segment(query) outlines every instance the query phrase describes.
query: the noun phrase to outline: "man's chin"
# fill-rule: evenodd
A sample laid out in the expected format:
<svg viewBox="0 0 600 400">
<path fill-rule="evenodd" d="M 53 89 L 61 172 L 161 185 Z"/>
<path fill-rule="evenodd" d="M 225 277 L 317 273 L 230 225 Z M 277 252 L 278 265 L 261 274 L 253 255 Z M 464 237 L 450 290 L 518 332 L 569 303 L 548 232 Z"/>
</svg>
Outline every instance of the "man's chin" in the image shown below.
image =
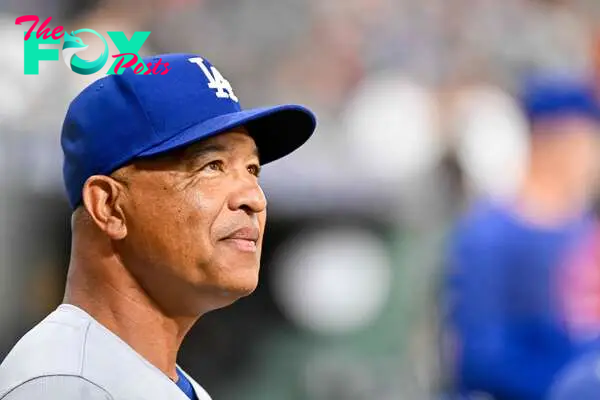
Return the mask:
<svg viewBox="0 0 600 400">
<path fill-rule="evenodd" d="M 258 283 L 256 279 L 251 282 L 246 282 L 235 284 L 225 285 L 221 287 L 221 295 L 226 298 L 231 298 L 236 300 L 250 295 L 256 290 Z"/>
<path fill-rule="evenodd" d="M 256 290 L 258 283 L 258 279 L 247 279 L 243 281 L 221 282 L 210 289 L 210 295 L 209 306 L 212 310 L 228 306 L 240 299 L 251 295 Z M 206 299 L 207 290 L 205 285 L 201 289 L 203 297 Z"/>
</svg>

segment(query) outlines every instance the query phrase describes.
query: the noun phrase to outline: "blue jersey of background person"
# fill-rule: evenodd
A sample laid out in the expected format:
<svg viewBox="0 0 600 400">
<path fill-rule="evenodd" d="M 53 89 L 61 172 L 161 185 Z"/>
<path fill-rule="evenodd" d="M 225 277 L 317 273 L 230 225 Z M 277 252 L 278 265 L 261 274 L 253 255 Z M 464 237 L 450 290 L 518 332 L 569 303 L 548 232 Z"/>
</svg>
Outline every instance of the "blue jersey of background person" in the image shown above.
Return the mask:
<svg viewBox="0 0 600 400">
<path fill-rule="evenodd" d="M 593 346 L 600 331 L 600 314 L 595 307 L 589 308 L 589 298 L 600 296 L 600 264 L 593 260 L 594 250 L 595 221 L 587 207 L 592 191 L 596 155 L 585 147 L 596 145 L 599 113 L 593 94 L 583 82 L 557 79 L 539 78 L 525 88 L 522 100 L 524 109 L 532 128 L 532 157 L 522 190 L 510 201 L 481 200 L 475 204 L 457 224 L 450 241 L 446 262 L 446 283 L 444 301 L 447 339 L 445 351 L 452 356 L 453 383 L 458 393 L 486 393 L 499 400 L 544 399 L 558 372 L 588 346 Z"/>
</svg>

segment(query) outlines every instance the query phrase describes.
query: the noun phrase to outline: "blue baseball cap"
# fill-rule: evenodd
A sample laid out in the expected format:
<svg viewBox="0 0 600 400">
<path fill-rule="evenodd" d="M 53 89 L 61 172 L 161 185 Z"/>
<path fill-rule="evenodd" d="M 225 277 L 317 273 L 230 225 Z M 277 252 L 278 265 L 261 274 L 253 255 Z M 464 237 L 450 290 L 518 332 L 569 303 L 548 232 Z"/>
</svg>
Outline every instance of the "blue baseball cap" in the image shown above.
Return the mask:
<svg viewBox="0 0 600 400">
<path fill-rule="evenodd" d="M 524 83 L 520 100 L 526 116 L 531 123 L 542 119 L 573 115 L 577 115 L 600 121 L 600 106 L 592 80 L 577 74 L 544 73 L 529 77 Z"/>
<path fill-rule="evenodd" d="M 156 74 L 138 75 L 130 67 L 120 75 L 109 75 L 94 82 L 84 89 L 70 104 L 62 127 L 61 144 L 64 153 L 63 178 L 70 205 L 74 210 L 81 203 L 83 186 L 89 177 L 95 175 L 107 175 L 137 158 L 158 155 L 243 125 L 257 144 L 261 165 L 278 159 L 294 151 L 308 140 L 316 128 L 316 118 L 311 111 L 301 105 L 284 105 L 243 110 L 230 84 L 210 62 L 195 54 L 166 54 L 144 58 L 145 63 L 169 65 Z"/>
</svg>

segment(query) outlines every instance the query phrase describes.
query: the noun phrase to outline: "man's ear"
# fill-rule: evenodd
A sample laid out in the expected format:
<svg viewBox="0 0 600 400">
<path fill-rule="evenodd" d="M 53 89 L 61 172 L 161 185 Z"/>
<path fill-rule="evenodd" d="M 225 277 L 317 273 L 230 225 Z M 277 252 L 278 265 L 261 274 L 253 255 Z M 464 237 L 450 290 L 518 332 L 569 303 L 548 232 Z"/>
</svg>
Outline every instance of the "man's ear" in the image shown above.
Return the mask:
<svg viewBox="0 0 600 400">
<path fill-rule="evenodd" d="M 108 176 L 100 175 L 94 175 L 87 179 L 82 190 L 83 204 L 95 224 L 108 236 L 113 240 L 120 240 L 126 237 L 127 233 L 127 228 L 124 210 L 123 211 L 122 203 L 125 188 L 123 184 Z"/>
</svg>

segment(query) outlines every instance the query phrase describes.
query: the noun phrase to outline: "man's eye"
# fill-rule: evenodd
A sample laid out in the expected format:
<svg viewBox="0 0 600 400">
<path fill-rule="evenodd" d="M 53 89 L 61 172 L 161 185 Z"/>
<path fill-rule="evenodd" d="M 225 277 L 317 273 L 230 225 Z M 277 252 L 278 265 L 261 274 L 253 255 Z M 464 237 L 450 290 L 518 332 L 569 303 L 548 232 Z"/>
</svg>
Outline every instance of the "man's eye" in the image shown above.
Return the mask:
<svg viewBox="0 0 600 400">
<path fill-rule="evenodd" d="M 218 160 L 214 161 L 213 161 L 205 165 L 202 169 L 204 170 L 215 171 L 219 171 L 219 172 L 224 170 L 224 166 L 222 161 Z"/>
<path fill-rule="evenodd" d="M 247 168 L 248 172 L 257 177 L 260 175 L 260 170 L 261 170 L 260 166 L 256 165 L 252 164 L 254 165 L 249 165 Z"/>
</svg>

